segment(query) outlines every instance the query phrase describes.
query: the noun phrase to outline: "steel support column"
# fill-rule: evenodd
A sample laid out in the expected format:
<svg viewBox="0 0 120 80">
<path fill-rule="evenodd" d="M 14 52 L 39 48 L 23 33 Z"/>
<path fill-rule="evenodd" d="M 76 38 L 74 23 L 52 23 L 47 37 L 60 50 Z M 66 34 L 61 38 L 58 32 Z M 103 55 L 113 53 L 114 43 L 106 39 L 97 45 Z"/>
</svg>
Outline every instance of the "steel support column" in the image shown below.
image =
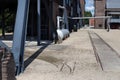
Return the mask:
<svg viewBox="0 0 120 80">
<path fill-rule="evenodd" d="M 16 75 L 17 75 L 22 72 L 23 72 L 24 68 L 24 54 L 25 42 L 26 38 L 27 26 L 28 17 L 29 7 L 30 0 L 18 0 L 18 4 L 16 18 L 15 26 L 14 35 L 13 42 L 12 51 L 16 65 Z"/>
<path fill-rule="evenodd" d="M 70 31 L 71 33 L 73 28 L 74 22 L 71 18 L 70 21 Z M 71 8 L 70 17 L 73 17 L 73 6 L 71 4 Z"/>
<path fill-rule="evenodd" d="M 109 33 L 110 29 L 110 19 L 112 18 L 108 18 L 107 21 L 107 30 Z"/>
<path fill-rule="evenodd" d="M 63 16 L 65 21 L 66 26 L 66 30 L 67 28 L 69 31 L 68 19 L 67 13 L 65 0 L 63 0 L 63 6 L 65 7 L 64 10 Z"/>
<path fill-rule="evenodd" d="M 50 26 L 49 31 L 50 33 L 50 40 L 53 40 L 53 23 L 51 23 L 51 21 L 53 18 L 53 0 L 50 0 L 49 4 L 49 8 L 50 14 L 49 13 L 50 17 L 49 16 Z"/>
<path fill-rule="evenodd" d="M 41 0 L 37 0 L 37 33 L 38 31 L 37 40 L 37 45 L 39 46 L 40 45 L 41 35 L 41 16 L 40 12 L 41 8 Z"/>
</svg>

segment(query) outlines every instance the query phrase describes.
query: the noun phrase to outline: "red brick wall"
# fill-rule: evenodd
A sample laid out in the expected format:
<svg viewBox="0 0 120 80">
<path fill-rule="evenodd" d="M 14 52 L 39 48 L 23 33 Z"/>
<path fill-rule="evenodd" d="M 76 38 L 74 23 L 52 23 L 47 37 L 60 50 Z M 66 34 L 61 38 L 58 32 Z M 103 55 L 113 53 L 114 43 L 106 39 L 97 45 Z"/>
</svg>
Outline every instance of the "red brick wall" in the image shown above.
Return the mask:
<svg viewBox="0 0 120 80">
<path fill-rule="evenodd" d="M 94 26 L 94 19 L 89 19 L 89 26 Z"/>
<path fill-rule="evenodd" d="M 105 1 L 107 0 L 95 0 L 94 4 L 95 2 L 95 16 L 105 16 Z M 104 24 L 104 19 L 95 19 L 95 28 L 104 28 L 105 27 Z"/>
</svg>

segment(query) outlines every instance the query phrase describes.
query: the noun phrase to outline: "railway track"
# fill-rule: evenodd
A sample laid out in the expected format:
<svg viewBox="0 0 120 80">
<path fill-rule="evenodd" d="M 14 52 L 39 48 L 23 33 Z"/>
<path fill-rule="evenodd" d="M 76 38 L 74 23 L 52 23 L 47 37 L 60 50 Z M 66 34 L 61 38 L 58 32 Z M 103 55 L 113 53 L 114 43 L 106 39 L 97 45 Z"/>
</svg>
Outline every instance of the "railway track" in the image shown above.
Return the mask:
<svg viewBox="0 0 120 80">
<path fill-rule="evenodd" d="M 120 55 L 118 55 L 118 53 L 108 44 L 98 35 L 95 33 L 91 31 L 88 32 L 88 33 L 91 40 L 91 41 L 93 48 L 96 58 L 97 61 L 100 65 L 103 71 L 112 71 L 117 72 L 115 71 L 120 72 Z"/>
</svg>

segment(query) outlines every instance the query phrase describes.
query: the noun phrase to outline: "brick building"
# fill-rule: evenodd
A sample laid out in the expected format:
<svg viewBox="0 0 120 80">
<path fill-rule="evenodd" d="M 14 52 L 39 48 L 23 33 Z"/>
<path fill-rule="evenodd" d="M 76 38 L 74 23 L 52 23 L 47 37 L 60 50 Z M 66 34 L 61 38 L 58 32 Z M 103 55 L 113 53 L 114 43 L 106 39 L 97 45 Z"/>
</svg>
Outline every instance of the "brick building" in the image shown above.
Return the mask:
<svg viewBox="0 0 120 80">
<path fill-rule="evenodd" d="M 94 24 L 95 20 L 94 18 L 91 19 L 89 19 L 89 25 L 90 27 L 94 27 L 94 26 L 95 22 Z"/>
<path fill-rule="evenodd" d="M 86 4 L 85 0 L 80 0 L 81 7 L 81 11 L 82 17 L 84 17 L 85 9 L 85 4 Z M 83 27 L 84 23 L 84 20 L 80 20 L 80 22 L 83 22 L 81 23 Z"/>
<path fill-rule="evenodd" d="M 111 29 L 116 29 L 120 28 L 120 3 L 119 5 L 120 1 L 120 0 L 106 0 L 106 13 L 105 11 L 107 17 L 108 16 L 112 16 L 110 21 L 110 25 Z"/>
<path fill-rule="evenodd" d="M 110 25 L 111 30 L 112 29 L 116 29 L 120 28 L 120 4 L 119 6 L 120 0 L 94 0 L 95 8 L 95 16 L 111 16 L 110 23 L 109 21 Z M 95 28 L 106 28 L 107 25 L 106 24 L 107 20 L 103 19 L 95 19 Z"/>
<path fill-rule="evenodd" d="M 68 33 L 72 31 L 74 26 L 77 26 L 74 28 L 80 28 L 81 25 L 82 27 L 82 21 L 78 20 L 72 20 L 71 17 L 79 17 L 83 16 L 84 13 L 83 14 L 82 10 L 84 11 L 84 6 L 80 6 L 84 4 L 80 2 L 82 0 L 0 0 L 0 26 L 2 26 L 2 35 L 5 36 L 6 27 L 8 26 L 11 30 L 11 27 L 14 31 L 13 40 L 12 50 L 12 54 L 13 54 L 16 67 L 16 73 L 17 75 L 22 72 L 23 72 L 24 68 L 24 51 L 25 47 L 26 35 L 27 34 L 28 39 L 29 37 L 33 39 L 37 41 L 37 45 L 41 45 L 41 40 L 47 40 L 54 41 L 55 43 L 59 41 L 59 36 L 57 31 L 58 29 L 57 23 L 61 21 L 62 21 L 61 25 L 59 30 L 61 30 L 61 34 L 66 36 L 66 31 L 68 31 Z M 63 17 L 59 20 L 57 20 L 57 19 L 58 16 Z M 46 47 L 42 47 L 41 49 L 45 48 Z M 15 23 L 15 27 L 14 25 Z"/>
<path fill-rule="evenodd" d="M 105 16 L 105 0 L 94 0 L 95 10 L 95 16 Z M 95 19 L 95 28 L 104 28 L 104 24 L 105 20 L 103 19 Z"/>
<path fill-rule="evenodd" d="M 65 7 L 67 11 L 67 16 L 71 17 L 72 16 L 76 17 L 79 16 L 83 16 L 84 14 L 84 8 L 85 0 L 45 0 L 41 0 L 41 39 L 44 40 L 51 40 L 52 38 L 53 32 L 56 30 L 52 30 L 57 28 L 57 21 L 56 17 L 59 16 L 63 16 L 63 9 L 61 9 L 59 8 L 60 4 L 62 7 L 64 2 L 65 1 Z M 5 26 L 9 26 L 13 27 L 12 31 L 14 30 L 15 16 L 17 9 L 17 5 L 18 1 L 16 0 L 8 1 L 10 0 L 0 0 L 0 11 L 1 15 L 5 13 L 4 11 L 8 10 L 7 11 L 9 15 L 10 12 L 10 16 L 6 17 L 8 18 L 12 15 L 14 15 L 12 21 L 14 23 L 9 25 L 3 24 L 7 21 L 4 19 L 4 15 L 0 21 L 2 23 L 1 26 L 3 26 L 2 29 L 3 35 L 6 35 L 4 34 L 6 30 Z M 28 24 L 27 35 L 29 36 L 33 36 L 31 37 L 37 36 L 37 27 L 34 26 L 37 26 L 37 11 L 36 6 L 37 8 L 36 4 L 37 6 L 37 0 L 30 0 L 29 15 L 28 20 Z M 69 29 L 70 33 L 72 31 L 73 27 L 73 25 L 77 25 L 78 27 L 82 26 L 82 21 L 75 20 L 73 21 L 68 19 Z M 52 26 L 55 26 L 53 29 Z M 52 22 L 51 20 L 52 18 Z"/>
</svg>

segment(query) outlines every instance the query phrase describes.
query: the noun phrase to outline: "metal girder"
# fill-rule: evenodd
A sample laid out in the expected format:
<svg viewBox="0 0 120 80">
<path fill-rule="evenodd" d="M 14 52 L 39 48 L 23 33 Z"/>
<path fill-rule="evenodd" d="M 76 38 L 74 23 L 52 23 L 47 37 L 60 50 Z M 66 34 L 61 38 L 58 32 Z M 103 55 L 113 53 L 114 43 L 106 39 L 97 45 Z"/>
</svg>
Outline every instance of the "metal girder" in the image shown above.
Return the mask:
<svg viewBox="0 0 120 80">
<path fill-rule="evenodd" d="M 5 48 L 7 52 L 10 52 L 11 54 L 11 50 L 5 43 L 0 40 L 0 47 Z"/>
<path fill-rule="evenodd" d="M 37 40 L 37 45 L 39 46 L 40 45 L 41 35 L 41 21 L 40 16 L 41 16 L 40 12 L 41 8 L 40 5 L 41 7 L 41 0 L 37 0 L 37 29 L 38 33 Z"/>
<path fill-rule="evenodd" d="M 107 30 L 109 33 L 110 29 L 110 22 L 111 16 L 98 16 L 94 17 L 69 17 L 67 18 L 75 20 L 79 20 L 82 19 L 80 20 L 85 19 L 107 19 Z"/>
<path fill-rule="evenodd" d="M 15 27 L 13 40 L 12 51 L 14 58 L 16 66 L 16 75 L 17 75 L 22 72 L 23 72 L 24 68 L 24 54 L 25 42 L 26 38 L 27 26 L 28 16 L 29 8 L 30 0 L 18 0 L 18 4 L 16 18 Z"/>
</svg>

